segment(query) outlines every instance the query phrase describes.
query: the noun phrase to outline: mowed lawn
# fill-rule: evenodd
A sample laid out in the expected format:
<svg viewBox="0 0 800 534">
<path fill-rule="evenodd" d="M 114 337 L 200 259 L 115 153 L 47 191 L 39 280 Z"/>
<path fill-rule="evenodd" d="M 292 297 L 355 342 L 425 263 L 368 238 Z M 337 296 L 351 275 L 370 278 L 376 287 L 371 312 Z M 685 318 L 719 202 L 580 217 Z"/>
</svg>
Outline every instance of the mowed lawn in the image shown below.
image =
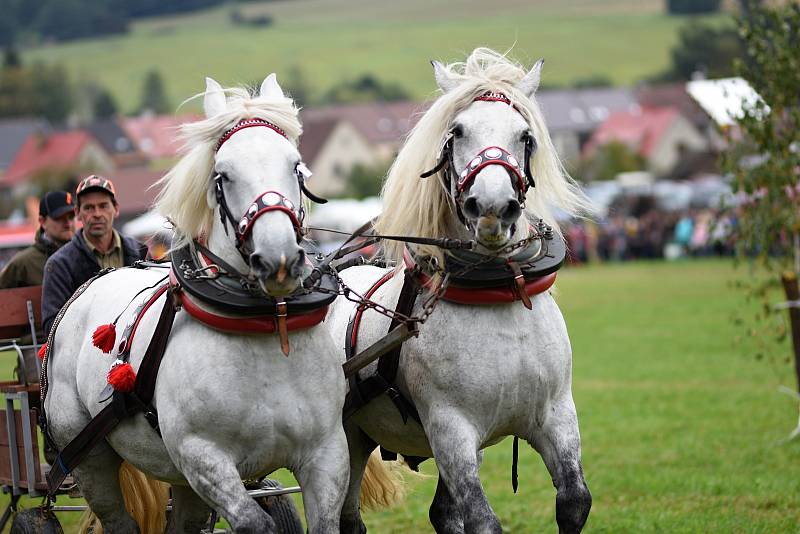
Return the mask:
<svg viewBox="0 0 800 534">
<path fill-rule="evenodd" d="M 800 532 L 800 440 L 783 442 L 797 421 L 798 402 L 778 392 L 779 385 L 795 387 L 791 364 L 782 360 L 789 347 L 777 348 L 773 358 L 757 361 L 748 344 L 733 344 L 738 331 L 730 317 L 745 306 L 743 296 L 729 287 L 729 281 L 746 274 L 744 269 L 734 270 L 727 260 L 643 263 L 572 268 L 560 272 L 557 298 L 567 320 L 574 347 L 574 392 L 582 430 L 584 469 L 595 500 L 585 532 L 604 533 L 647 532 L 692 533 L 708 532 L 775 533 Z M 523 444 L 520 456 L 520 491 L 514 496 L 510 486 L 511 439 L 487 449 L 481 475 L 490 500 L 508 533 L 557 533 L 554 509 L 555 492 L 539 455 Z M 392 510 L 364 513 L 371 533 L 433 532 L 426 516 L 436 482 L 434 465 L 427 461 L 422 467 L 428 478 L 410 479 L 410 494 L 404 505 Z M 281 471 L 277 478 L 291 484 L 289 473 Z"/>
<path fill-rule="evenodd" d="M 632 84 L 667 68 L 670 58 L 669 52 L 687 18 L 666 16 L 663 0 L 525 0 L 454 0 L 449 2 L 374 0 L 305 0 L 239 4 L 247 16 L 269 15 L 275 22 L 267 28 L 236 26 L 231 23 L 228 5 L 187 15 L 140 20 L 132 24 L 130 34 L 24 49 L 24 61 L 62 62 L 73 80 L 98 82 L 110 89 L 126 114 L 137 110 L 146 72 L 154 68 L 162 73 L 173 106 L 204 89 L 204 76 L 212 76 L 225 85 L 257 82 L 274 70 L 284 82 L 299 70 L 313 98 L 317 98 L 333 86 L 368 73 L 405 88 L 413 98 L 421 100 L 433 94 L 435 87 L 428 59 L 460 61 L 477 46 L 489 46 L 501 51 L 514 48 L 512 55 L 529 66 L 541 56 L 548 60 L 543 75 L 543 84 L 566 84 L 600 74 L 617 84 Z M 730 20 L 725 14 L 698 20 Z"/>
</svg>

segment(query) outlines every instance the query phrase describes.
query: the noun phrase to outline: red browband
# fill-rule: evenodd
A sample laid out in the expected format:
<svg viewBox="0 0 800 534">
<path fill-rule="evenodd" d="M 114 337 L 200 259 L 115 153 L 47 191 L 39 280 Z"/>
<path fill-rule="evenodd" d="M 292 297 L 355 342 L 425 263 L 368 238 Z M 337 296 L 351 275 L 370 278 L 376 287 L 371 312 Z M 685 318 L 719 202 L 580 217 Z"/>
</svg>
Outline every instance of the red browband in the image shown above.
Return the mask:
<svg viewBox="0 0 800 534">
<path fill-rule="evenodd" d="M 274 124 L 263 119 L 253 118 L 251 119 L 246 119 L 241 121 L 224 133 L 219 140 L 215 148 L 215 152 L 219 150 L 224 143 L 234 134 L 244 129 L 254 127 L 268 127 L 288 140 L 287 134 L 280 128 Z"/>
<path fill-rule="evenodd" d="M 491 91 L 488 91 L 475 98 L 474 101 L 478 101 L 499 102 L 504 103 L 510 106 L 515 109 L 518 113 L 522 114 L 518 107 L 513 103 L 510 98 L 505 95 L 504 93 Z"/>
</svg>

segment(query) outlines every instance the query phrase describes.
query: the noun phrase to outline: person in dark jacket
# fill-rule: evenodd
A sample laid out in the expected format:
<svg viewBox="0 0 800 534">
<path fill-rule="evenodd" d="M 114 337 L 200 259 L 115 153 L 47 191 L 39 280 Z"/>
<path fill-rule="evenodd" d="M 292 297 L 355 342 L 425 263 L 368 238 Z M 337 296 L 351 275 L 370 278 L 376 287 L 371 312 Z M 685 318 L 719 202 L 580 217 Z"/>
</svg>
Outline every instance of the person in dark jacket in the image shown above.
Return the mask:
<svg viewBox="0 0 800 534">
<path fill-rule="evenodd" d="M 50 257 L 45 266 L 42 301 L 43 332 L 48 333 L 58 312 L 80 286 L 103 269 L 130 266 L 136 261 L 145 259 L 148 247 L 133 238 L 122 236 L 113 228 L 114 219 L 119 215 L 119 210 L 114 186 L 111 181 L 100 176 L 92 175 L 82 180 L 76 189 L 77 209 L 77 217 L 84 226 L 73 235 L 72 240 Z"/>
<path fill-rule="evenodd" d="M 38 220 L 40 227 L 36 234 L 34 244 L 17 253 L 6 265 L 0 273 L 0 289 L 34 286 L 42 284 L 44 267 L 47 260 L 53 253 L 69 241 L 75 232 L 75 207 L 72 200 L 72 194 L 64 191 L 53 191 L 47 193 L 40 199 Z"/>
</svg>

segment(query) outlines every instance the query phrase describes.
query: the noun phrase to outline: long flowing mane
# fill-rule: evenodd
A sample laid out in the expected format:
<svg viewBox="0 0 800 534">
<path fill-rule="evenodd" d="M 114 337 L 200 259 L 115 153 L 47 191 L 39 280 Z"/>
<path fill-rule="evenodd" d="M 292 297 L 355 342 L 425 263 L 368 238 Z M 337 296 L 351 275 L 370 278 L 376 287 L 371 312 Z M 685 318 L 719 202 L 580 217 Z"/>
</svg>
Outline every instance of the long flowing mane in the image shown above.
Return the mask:
<svg viewBox="0 0 800 534">
<path fill-rule="evenodd" d="M 450 64 L 446 68 L 459 83 L 457 87 L 436 100 L 411 131 L 388 173 L 382 190 L 383 212 L 377 224 L 377 232 L 389 235 L 412 235 L 428 237 L 440 237 L 454 234 L 450 226 L 456 219 L 453 201 L 437 175 L 422 180 L 418 175 L 435 165 L 442 143 L 454 117 L 473 103 L 474 99 L 487 91 L 502 92 L 509 97 L 529 123 L 538 145 L 531 162 L 531 169 L 536 181 L 536 188 L 529 191 L 525 211 L 528 217 L 541 217 L 560 234 L 560 230 L 551 208 L 556 207 L 571 215 L 591 213 L 592 209 L 589 201 L 564 169 L 554 147 L 538 104 L 515 87 L 527 73 L 524 68 L 501 54 L 486 48 L 478 48 L 473 51 L 465 62 Z M 402 257 L 402 244 L 388 245 L 387 255 L 399 261 Z M 421 247 L 421 252 L 441 258 L 440 249 Z"/>
<path fill-rule="evenodd" d="M 155 184 L 161 188 L 155 202 L 155 210 L 173 222 L 178 240 L 177 247 L 189 240 L 209 232 L 214 218 L 214 213 L 207 200 L 214 163 L 214 150 L 219 139 L 223 133 L 243 119 L 258 118 L 269 121 L 281 128 L 296 146 L 302 130 L 298 117 L 298 110 L 290 98 L 265 98 L 251 95 L 246 88 L 224 89 L 227 96 L 226 110 L 213 117 L 182 125 L 179 131 L 179 137 L 183 143 L 181 160 Z"/>
</svg>

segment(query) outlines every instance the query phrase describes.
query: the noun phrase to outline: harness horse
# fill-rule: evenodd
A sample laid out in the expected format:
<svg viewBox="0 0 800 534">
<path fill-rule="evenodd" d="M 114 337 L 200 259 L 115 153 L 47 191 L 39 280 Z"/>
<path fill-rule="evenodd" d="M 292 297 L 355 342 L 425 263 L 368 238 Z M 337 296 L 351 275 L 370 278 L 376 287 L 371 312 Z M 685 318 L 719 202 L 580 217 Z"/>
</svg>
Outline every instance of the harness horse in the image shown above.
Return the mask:
<svg viewBox="0 0 800 534">
<path fill-rule="evenodd" d="M 483 449 L 511 435 L 525 440 L 541 454 L 556 487 L 556 517 L 561 533 L 580 532 L 587 518 L 592 500 L 582 472 L 578 423 L 571 391 L 571 350 L 564 319 L 548 290 L 564 257 L 564 245 L 550 207 L 572 214 L 590 209 L 587 201 L 562 169 L 533 96 L 539 84 L 541 61 L 528 72 L 492 50 L 476 49 L 463 64 L 446 66 L 434 61 L 435 79 L 443 93 L 419 120 L 389 172 L 382 193 L 384 210 L 374 227 L 378 234 L 447 238 L 454 243 L 474 242 L 474 250 L 448 250 L 425 244 L 386 245 L 386 259 L 400 267 L 355 266 L 341 271 L 342 284 L 383 308 L 396 309 L 393 320 L 349 300 L 335 300 L 326 321 L 339 346 L 346 346 L 348 354 L 374 343 L 407 318 L 428 315 L 416 336 L 355 375 L 350 381 L 345 424 L 351 456 L 349 489 L 342 513 L 342 533 L 365 533 L 359 510 L 359 483 L 370 452 L 379 443 L 388 456 L 399 452 L 412 467 L 426 458 L 435 458 L 440 477 L 429 518 L 438 533 L 502 533 L 501 526 L 482 489 L 478 474 Z"/>
<path fill-rule="evenodd" d="M 234 532 L 276 532 L 274 522 L 247 493 L 242 479 L 255 479 L 283 466 L 293 471 L 302 488 L 309 533 L 338 532 L 340 511 L 348 481 L 347 442 L 340 422 L 346 387 L 328 330 L 320 323 L 333 296 L 304 290 L 302 281 L 312 269 L 303 242 L 303 195 L 307 173 L 296 147 L 301 130 L 296 109 L 270 74 L 254 98 L 242 89 L 224 89 L 209 78 L 204 96 L 205 119 L 182 127 L 188 152 L 162 180 L 156 209 L 173 221 L 178 237 L 171 267 L 125 268 L 102 274 L 82 288 L 62 310 L 49 336 L 42 377 L 46 434 L 61 451 L 48 480 L 52 484 L 72 470 L 90 506 L 107 533 L 139 533 L 138 525 L 125 510 L 117 473 L 123 459 L 151 477 L 171 483 L 173 506 L 168 532 L 200 532 L 212 508 L 226 518 Z M 116 340 L 116 324 L 128 325 Z M 321 280 L 318 285 L 336 287 L 332 280 Z M 112 325 L 96 326 L 116 316 Z"/>
</svg>

